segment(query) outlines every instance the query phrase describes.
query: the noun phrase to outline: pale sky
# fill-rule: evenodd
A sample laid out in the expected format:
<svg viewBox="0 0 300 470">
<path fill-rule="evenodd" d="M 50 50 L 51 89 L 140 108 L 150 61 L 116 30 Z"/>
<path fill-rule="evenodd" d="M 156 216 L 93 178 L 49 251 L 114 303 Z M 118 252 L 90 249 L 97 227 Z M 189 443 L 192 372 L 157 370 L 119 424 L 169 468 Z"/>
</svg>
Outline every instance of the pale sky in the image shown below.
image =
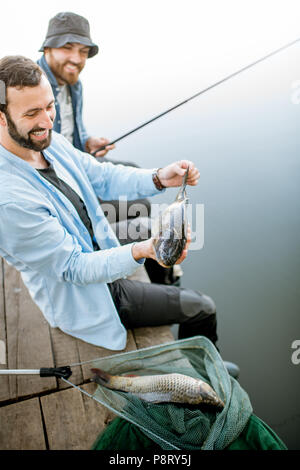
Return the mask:
<svg viewBox="0 0 300 470">
<path fill-rule="evenodd" d="M 108 0 L 104 1 L 52 0 L 46 3 L 35 0 L 7 2 L 1 4 L 0 57 L 11 54 L 21 54 L 36 60 L 41 55 L 38 51 L 45 37 L 49 19 L 61 11 L 72 11 L 86 17 L 90 21 L 92 39 L 100 48 L 99 54 L 88 61 L 81 77 L 84 86 L 85 102 L 84 112 L 86 124 L 95 131 L 98 124 L 106 125 L 108 129 L 113 129 L 113 122 L 123 123 L 126 131 L 199 91 L 199 90 L 288 42 L 300 37 L 300 2 L 295 0 L 180 0 Z"/>
</svg>

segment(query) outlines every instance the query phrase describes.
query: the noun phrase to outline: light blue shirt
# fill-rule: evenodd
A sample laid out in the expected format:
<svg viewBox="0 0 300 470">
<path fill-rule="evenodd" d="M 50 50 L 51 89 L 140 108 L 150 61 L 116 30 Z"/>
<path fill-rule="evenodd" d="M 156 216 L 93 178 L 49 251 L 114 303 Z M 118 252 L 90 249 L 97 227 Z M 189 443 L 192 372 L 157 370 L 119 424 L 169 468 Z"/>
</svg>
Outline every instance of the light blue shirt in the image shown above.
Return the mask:
<svg viewBox="0 0 300 470">
<path fill-rule="evenodd" d="M 102 211 L 97 196 L 104 200 L 115 200 L 125 195 L 132 200 L 151 196 L 160 193 L 155 187 L 152 180 L 153 169 L 146 170 L 107 163 L 98 163 L 95 158 L 74 148 L 62 135 L 53 132 L 51 145 L 43 152 L 46 159 L 53 164 L 60 163 L 76 182 L 82 193 L 100 251 L 94 251 L 90 236 L 73 205 L 63 194 L 44 178 L 28 163 L 10 152 L 0 145 L 0 255 L 18 270 L 34 301 L 52 327 L 58 327 L 66 333 L 90 343 L 114 350 L 121 350 L 125 348 L 127 335 L 126 330 L 121 323 L 106 283 L 131 275 L 141 265 L 133 259 L 131 250 L 132 244 L 121 246 Z"/>
</svg>

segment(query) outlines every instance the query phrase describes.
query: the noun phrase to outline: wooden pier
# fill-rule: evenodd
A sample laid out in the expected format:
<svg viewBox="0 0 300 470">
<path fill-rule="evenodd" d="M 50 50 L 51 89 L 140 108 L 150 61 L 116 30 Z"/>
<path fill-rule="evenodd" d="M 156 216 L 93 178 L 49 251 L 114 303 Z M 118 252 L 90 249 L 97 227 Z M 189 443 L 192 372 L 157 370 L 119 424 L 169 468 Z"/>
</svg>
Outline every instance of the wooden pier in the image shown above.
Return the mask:
<svg viewBox="0 0 300 470">
<path fill-rule="evenodd" d="M 37 375 L 0 375 L 0 450 L 88 450 L 107 424 L 114 416 L 109 410 L 59 379 L 52 377 L 41 378 Z M 121 352 L 97 347 L 65 334 L 57 328 L 51 328 L 36 305 L 34 304 L 17 271 L 0 258 L 0 369 L 39 369 L 43 367 L 56 367 L 80 363 Z M 125 351 L 130 351 L 175 340 L 169 326 L 150 328 L 139 328 L 128 331 L 128 339 Z M 92 394 L 96 385 L 90 381 L 91 374 L 87 363 L 72 368 L 72 375 L 70 381 Z M 142 266 L 131 278 L 150 282 L 146 272 Z"/>
</svg>

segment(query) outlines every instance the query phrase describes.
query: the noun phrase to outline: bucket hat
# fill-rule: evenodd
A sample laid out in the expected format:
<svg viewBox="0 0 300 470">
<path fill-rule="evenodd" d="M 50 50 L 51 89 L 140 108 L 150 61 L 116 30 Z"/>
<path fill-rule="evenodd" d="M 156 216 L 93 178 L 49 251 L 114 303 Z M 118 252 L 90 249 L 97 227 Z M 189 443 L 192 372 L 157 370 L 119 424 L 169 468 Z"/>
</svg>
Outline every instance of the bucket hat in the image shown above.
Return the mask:
<svg viewBox="0 0 300 470">
<path fill-rule="evenodd" d="M 46 36 L 42 46 L 38 51 L 43 52 L 45 47 L 59 48 L 69 42 L 72 43 L 79 43 L 90 47 L 88 58 L 95 56 L 98 52 L 99 49 L 97 45 L 93 43 L 91 39 L 89 22 L 83 17 L 71 12 L 62 12 L 50 19 Z"/>
</svg>

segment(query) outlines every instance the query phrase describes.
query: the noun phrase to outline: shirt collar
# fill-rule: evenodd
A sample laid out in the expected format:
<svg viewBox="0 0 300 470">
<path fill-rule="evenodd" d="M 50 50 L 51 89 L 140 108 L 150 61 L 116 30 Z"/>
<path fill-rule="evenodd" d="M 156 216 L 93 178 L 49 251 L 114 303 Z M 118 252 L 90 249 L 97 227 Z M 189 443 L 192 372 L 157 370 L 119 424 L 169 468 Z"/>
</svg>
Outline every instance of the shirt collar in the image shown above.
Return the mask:
<svg viewBox="0 0 300 470">
<path fill-rule="evenodd" d="M 45 72 L 51 85 L 58 87 L 58 83 L 47 62 L 44 53 L 38 62 L 41 66 Z"/>
<path fill-rule="evenodd" d="M 9 163 L 32 173 L 36 171 L 30 164 L 21 158 L 14 154 L 10 152 L 4 147 L 0 144 L 0 156 L 5 158 L 8 162 Z M 54 161 L 54 160 L 50 153 L 46 148 L 43 152 L 44 157 L 48 160 L 51 165 Z"/>
</svg>

